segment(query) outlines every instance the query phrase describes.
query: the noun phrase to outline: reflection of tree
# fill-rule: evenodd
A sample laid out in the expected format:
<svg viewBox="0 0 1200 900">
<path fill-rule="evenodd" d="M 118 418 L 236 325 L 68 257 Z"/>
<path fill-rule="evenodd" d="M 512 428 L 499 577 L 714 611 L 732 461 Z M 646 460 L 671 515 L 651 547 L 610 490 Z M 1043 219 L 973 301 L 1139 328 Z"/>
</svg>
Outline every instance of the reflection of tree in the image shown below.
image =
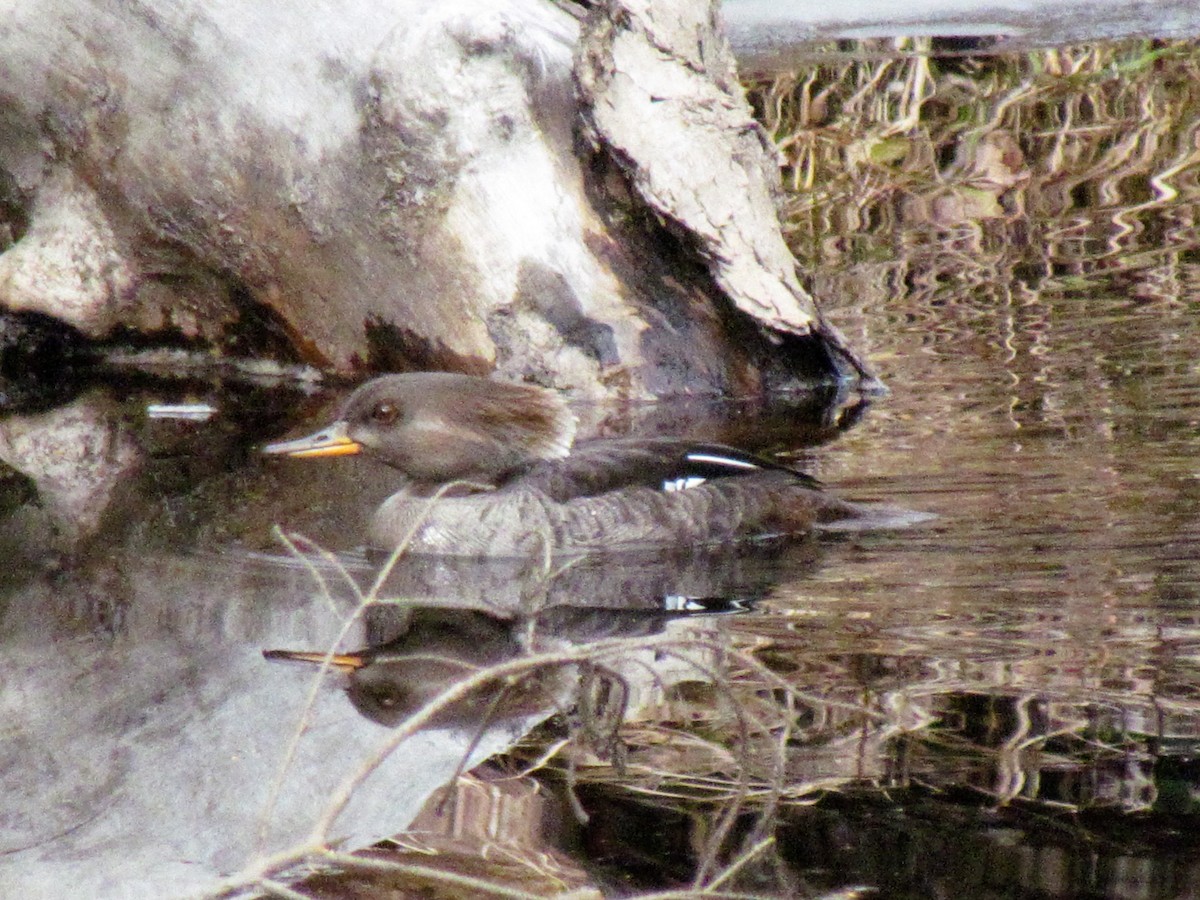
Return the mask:
<svg viewBox="0 0 1200 900">
<path fill-rule="evenodd" d="M 862 45 L 860 58 L 823 61 L 817 47 L 805 76 L 784 75 L 752 91 L 761 116 L 783 152 L 785 182 L 793 188 L 790 219 L 796 244 L 818 269 L 892 256 L 897 227 L 906 228 L 905 262 L 933 254 L 956 255 L 959 271 L 985 285 L 1011 281 L 1001 276 L 1026 261 L 1026 248 L 1039 247 L 1046 266 L 1039 275 L 1056 287 L 1089 275 L 1089 264 L 1101 259 L 1125 271 L 1181 272 L 1180 242 L 1194 241 L 1190 207 L 1172 202 L 1195 187 L 1192 169 L 1197 163 L 1196 58 L 1190 43 L 1151 46 L 1144 42 L 972 57 L 944 56 L 925 38 L 901 47 Z M 853 234 L 853 241 L 820 237 Z"/>
<path fill-rule="evenodd" d="M 913 576 L 913 555 L 883 553 L 838 561 L 839 584 L 791 591 L 789 601 L 830 627 L 860 626 L 857 638 L 888 659 L 920 660 L 922 675 L 878 687 L 923 709 L 938 725 L 912 736 L 899 760 L 939 786 L 958 775 L 986 796 L 1136 810 L 1157 802 L 1163 763 L 1196 737 L 1197 628 L 1193 615 L 1198 514 L 1193 403 L 1199 337 L 1189 305 L 1196 283 L 1197 62 L 1192 44 L 1140 43 L 969 58 L 937 57 L 937 47 L 917 42 L 914 56 L 819 64 L 804 77 L 760 87 L 759 105 L 809 189 L 792 196 L 792 243 L 822 274 L 812 280 L 817 297 L 861 297 L 866 307 L 844 310 L 844 320 L 882 360 L 890 383 L 910 386 L 875 411 L 869 425 L 823 455 L 823 476 L 840 481 L 883 475 L 928 492 L 910 502 L 946 514 L 940 530 L 905 537 L 908 552 L 922 554 L 928 574 Z M 863 91 L 869 83 L 906 89 Z"/>
<path fill-rule="evenodd" d="M 69 553 L 97 534 L 119 487 L 126 482 L 143 460 L 137 443 L 121 419 L 118 406 L 93 396 L 47 412 L 9 416 L 0 421 L 0 460 L 32 480 L 44 522 L 43 527 L 55 535 L 52 545 Z M 38 534 L 27 506 L 25 531 L 31 538 Z"/>
</svg>

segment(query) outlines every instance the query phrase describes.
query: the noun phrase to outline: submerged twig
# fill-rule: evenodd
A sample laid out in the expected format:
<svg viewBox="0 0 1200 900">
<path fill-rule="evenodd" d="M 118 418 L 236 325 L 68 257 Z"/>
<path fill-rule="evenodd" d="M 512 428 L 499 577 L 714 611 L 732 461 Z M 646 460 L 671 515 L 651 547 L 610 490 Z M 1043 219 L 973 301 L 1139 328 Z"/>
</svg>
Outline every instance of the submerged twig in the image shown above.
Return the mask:
<svg viewBox="0 0 1200 900">
<path fill-rule="evenodd" d="M 367 592 L 363 593 L 355 581 L 346 574 L 346 580 L 351 586 L 357 602 L 355 608 L 344 620 L 341 628 L 329 647 L 312 679 L 293 732 L 289 740 L 260 819 L 257 852 L 261 853 L 266 844 L 270 820 L 280 795 L 285 778 L 295 758 L 301 739 L 309 721 L 323 682 L 331 667 L 338 648 L 349 634 L 352 627 L 376 598 L 394 567 L 407 550 L 418 529 L 423 525 L 439 499 L 449 491 L 460 486 L 461 482 L 453 482 L 440 486 L 422 509 L 415 523 L 397 545 Z M 285 545 L 306 567 L 326 597 L 331 607 L 336 607 L 323 575 L 283 532 L 277 530 L 277 535 Z"/>
</svg>

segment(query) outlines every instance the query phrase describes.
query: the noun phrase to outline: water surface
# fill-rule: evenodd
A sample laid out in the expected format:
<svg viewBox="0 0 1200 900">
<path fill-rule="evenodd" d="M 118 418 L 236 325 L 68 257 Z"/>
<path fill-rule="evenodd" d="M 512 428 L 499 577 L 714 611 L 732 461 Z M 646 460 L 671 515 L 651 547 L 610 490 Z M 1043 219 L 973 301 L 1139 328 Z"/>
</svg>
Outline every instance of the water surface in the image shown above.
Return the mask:
<svg viewBox="0 0 1200 900">
<path fill-rule="evenodd" d="M 768 123 L 791 154 L 787 182 L 802 185 L 825 144 L 843 147 L 849 180 L 794 192 L 789 227 L 815 296 L 878 367 L 892 393 L 868 404 L 829 392 L 773 405 L 691 403 L 579 410 L 591 434 L 679 432 L 756 448 L 806 468 L 843 496 L 933 512 L 936 520 L 905 530 L 829 535 L 737 553 L 613 561 L 552 573 L 535 563 L 486 574 L 438 564 L 401 571 L 388 594 L 438 607 L 434 613 L 361 612 L 339 647 L 388 647 L 386 690 L 357 670 L 322 681 L 261 651 L 331 647 L 378 569 L 360 550 L 366 513 L 391 489 L 391 473 L 360 460 L 300 464 L 261 459 L 257 446 L 321 416 L 338 392 L 117 376 L 81 384 L 54 408 L 12 408 L 0 423 L 5 557 L 0 612 L 5 808 L 0 876 L 33 892 L 70 882 L 97 896 L 162 896 L 212 888 L 263 854 L 303 843 L 347 777 L 394 735 L 396 705 L 444 676 L 445 656 L 464 669 L 621 637 L 643 642 L 597 666 L 563 669 L 489 708 L 469 704 L 413 737 L 331 833 L 354 846 L 403 831 L 397 856 L 430 864 L 428 848 L 481 876 L 525 884 L 534 893 L 600 883 L 612 890 L 685 885 L 758 846 L 734 883 L 749 894 L 792 896 L 866 885 L 886 896 L 1188 897 L 1200 894 L 1200 517 L 1200 246 L 1193 52 L 1148 50 L 1116 61 L 1148 75 L 1080 83 L 1081 56 L 1050 60 L 1077 81 L 1069 95 L 1023 71 L 1005 88 L 995 58 L 973 62 L 931 94 L 912 54 L 896 57 L 883 77 L 929 118 L 862 125 L 862 154 L 814 113 L 789 145 L 778 121 Z M 465 757 L 499 759 L 456 788 L 462 807 L 431 802 Z M 809 88 L 847 83 L 850 97 L 885 64 L 874 56 L 859 69 L 824 72 Z M 579 690 L 629 691 L 624 715 L 584 736 L 607 710 Z M 405 670 L 435 634 L 443 668 Z M 540 782 L 520 772 L 554 747 L 560 755 Z M 976 103 L 967 74 L 1002 99 Z M 323 897 L 351 888 L 317 879 L 309 887 Z"/>
</svg>

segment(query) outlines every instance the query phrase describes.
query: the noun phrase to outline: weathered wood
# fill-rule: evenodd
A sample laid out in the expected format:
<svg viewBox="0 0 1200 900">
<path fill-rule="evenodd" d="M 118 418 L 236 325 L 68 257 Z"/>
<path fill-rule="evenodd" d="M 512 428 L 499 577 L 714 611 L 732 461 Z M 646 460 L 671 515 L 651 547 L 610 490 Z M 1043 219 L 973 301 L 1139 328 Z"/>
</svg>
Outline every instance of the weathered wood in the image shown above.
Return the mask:
<svg viewBox="0 0 1200 900">
<path fill-rule="evenodd" d="M 694 392 L 751 393 L 857 367 L 800 289 L 773 217 L 770 159 L 738 93 L 730 59 L 707 13 L 690 15 L 668 34 L 613 27 L 586 51 L 594 71 L 579 80 L 605 88 L 591 104 L 595 152 L 579 154 L 573 63 L 580 25 L 565 6 L 537 0 L 312 3 L 300 15 L 263 4 L 205 4 L 190 0 L 136 6 L 107 0 L 56 0 L 35 4 L 9 2 L 0 24 L 0 200 L 11 199 L 20 212 L 5 219 L 17 240 L 0 255 L 0 309 L 45 312 L 98 339 L 128 329 L 160 337 L 181 336 L 219 348 L 238 338 L 267 311 L 303 359 L 326 369 L 445 368 L 541 381 L 594 396 L 645 397 Z M 688 128 L 650 151 L 617 127 L 640 109 L 619 107 L 637 84 L 614 74 L 646 65 L 656 81 L 692 92 L 691 113 L 652 124 L 657 134 Z M 639 195 L 619 197 L 601 157 L 619 159 Z M 679 44 L 660 53 L 645 38 Z M 680 48 L 690 40 L 704 44 L 698 56 Z M 676 238 L 667 238 L 654 216 L 668 221 Z M 603 33 L 593 12 L 589 33 Z"/>
<path fill-rule="evenodd" d="M 594 145 L 614 156 L 646 202 L 697 246 L 716 279 L 739 309 L 770 328 L 792 333 L 807 333 L 817 321 L 816 307 L 796 280 L 794 261 L 779 228 L 776 201 L 778 174 L 769 140 L 754 118 L 737 79 L 734 61 L 716 22 L 716 5 L 676 0 L 612 0 L 592 10 L 584 30 L 578 72 L 585 117 Z"/>
<path fill-rule="evenodd" d="M 783 238 L 779 218 L 779 178 L 774 145 L 754 117 L 737 77 L 736 64 L 718 17 L 719 0 L 610 0 L 593 8 L 584 28 L 577 70 L 583 114 L 593 145 L 615 159 L 641 198 L 687 242 L 696 247 L 724 296 L 771 335 L 817 335 L 838 354 L 840 364 L 870 379 L 870 373 L 837 332 L 824 323 L 812 299 L 798 283 L 795 260 Z"/>
</svg>

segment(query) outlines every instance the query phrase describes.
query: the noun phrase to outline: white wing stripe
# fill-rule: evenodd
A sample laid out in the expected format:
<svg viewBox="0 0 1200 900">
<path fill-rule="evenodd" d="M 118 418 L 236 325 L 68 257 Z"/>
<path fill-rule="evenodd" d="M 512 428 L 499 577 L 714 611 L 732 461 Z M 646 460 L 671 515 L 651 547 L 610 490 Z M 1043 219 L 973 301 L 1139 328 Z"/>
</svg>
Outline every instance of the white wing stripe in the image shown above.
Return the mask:
<svg viewBox="0 0 1200 900">
<path fill-rule="evenodd" d="M 687 453 L 685 459 L 691 462 L 702 463 L 708 463 L 736 468 L 747 469 L 760 469 L 761 466 L 752 462 L 737 459 L 725 456 L 699 453 Z"/>
</svg>

